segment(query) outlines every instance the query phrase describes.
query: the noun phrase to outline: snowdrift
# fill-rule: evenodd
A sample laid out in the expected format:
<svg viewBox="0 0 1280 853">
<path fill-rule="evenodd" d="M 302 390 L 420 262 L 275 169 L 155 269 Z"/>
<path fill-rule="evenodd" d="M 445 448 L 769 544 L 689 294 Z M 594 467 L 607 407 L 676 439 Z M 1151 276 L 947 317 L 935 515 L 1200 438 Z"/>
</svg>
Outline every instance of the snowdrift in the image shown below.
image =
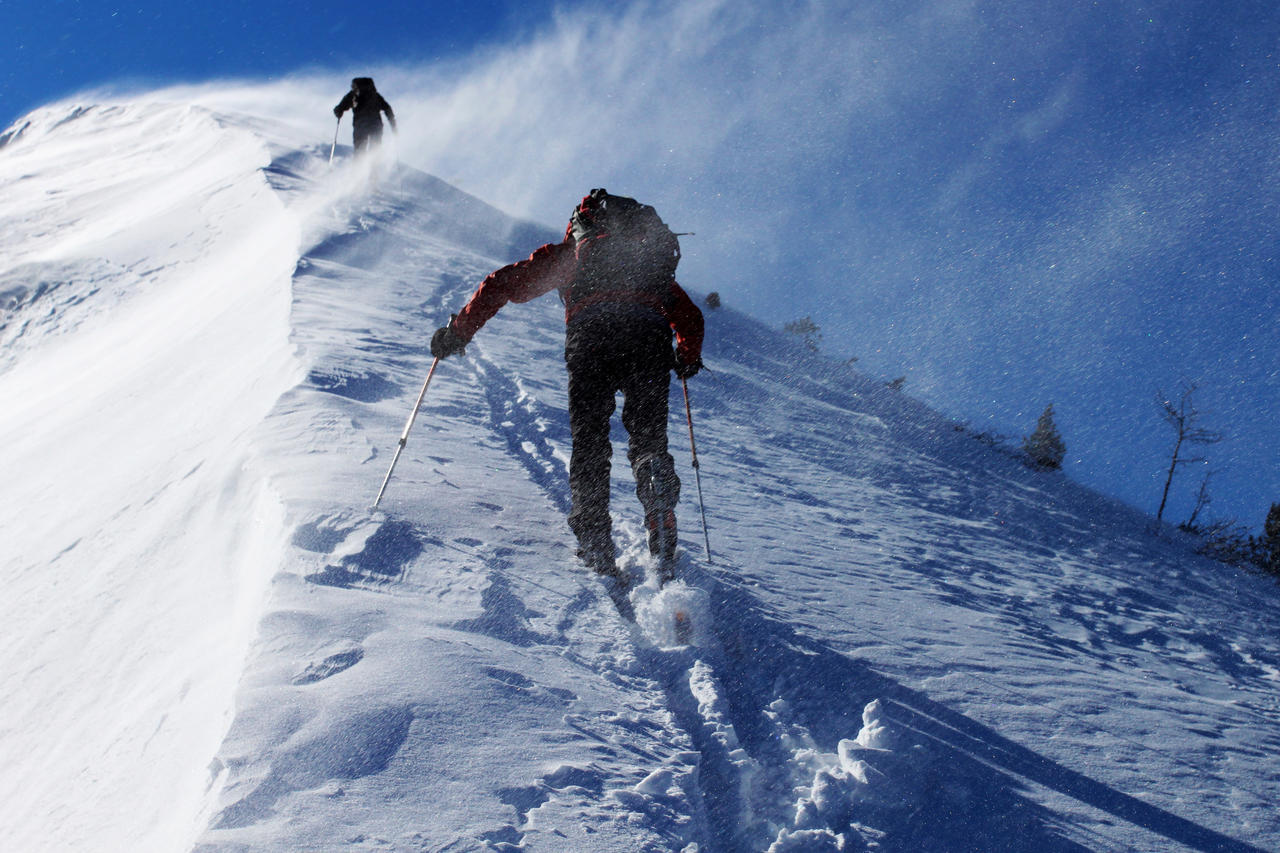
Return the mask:
<svg viewBox="0 0 1280 853">
<path fill-rule="evenodd" d="M 48 107 L 1 135 L 0 415 L 5 703 L 0 721 L 0 847 L 17 850 L 243 851 L 352 850 L 707 851 L 1277 849 L 1280 647 L 1275 586 L 1199 558 L 1133 511 L 984 445 L 936 412 L 725 307 L 708 313 L 707 371 L 691 382 L 712 553 L 704 553 L 683 424 L 673 419 L 671 436 L 683 477 L 681 582 L 660 592 L 650 579 L 625 463 L 615 466 L 613 509 L 623 564 L 638 577 L 635 624 L 620 618 L 602 587 L 575 563 L 566 526 L 568 443 L 560 308 L 553 297 L 503 310 L 459 358 L 442 363 L 382 508 L 368 509 L 429 362 L 428 337 L 488 271 L 558 236 L 557 229 L 517 221 L 434 178 L 392 161 L 327 164 L 328 145 L 264 119 L 154 98 L 131 103 Z M 671 630 L 676 606 L 693 614 L 690 637 Z"/>
</svg>

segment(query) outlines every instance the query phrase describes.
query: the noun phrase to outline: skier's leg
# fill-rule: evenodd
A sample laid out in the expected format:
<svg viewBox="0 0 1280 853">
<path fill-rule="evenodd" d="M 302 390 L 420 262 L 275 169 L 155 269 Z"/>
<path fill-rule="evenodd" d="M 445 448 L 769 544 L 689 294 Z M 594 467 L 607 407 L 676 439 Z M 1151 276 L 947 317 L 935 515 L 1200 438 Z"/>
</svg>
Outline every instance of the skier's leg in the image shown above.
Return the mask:
<svg viewBox="0 0 1280 853">
<path fill-rule="evenodd" d="M 614 389 L 601 372 L 587 368 L 576 368 L 570 365 L 568 390 L 572 447 L 569 478 L 572 505 L 567 522 L 579 541 L 579 552 L 591 568 L 606 573 L 615 567 L 609 506 L 610 459 L 609 421 L 615 408 Z"/>
<path fill-rule="evenodd" d="M 644 510 L 650 550 L 668 570 L 674 558 L 676 544 L 676 525 L 675 510 L 679 497 L 680 482 L 675 472 L 674 462 L 668 450 L 667 428 L 670 375 L 665 363 L 633 374 L 624 389 L 623 423 L 628 432 L 630 440 L 628 456 L 636 482 L 637 496 Z"/>
</svg>

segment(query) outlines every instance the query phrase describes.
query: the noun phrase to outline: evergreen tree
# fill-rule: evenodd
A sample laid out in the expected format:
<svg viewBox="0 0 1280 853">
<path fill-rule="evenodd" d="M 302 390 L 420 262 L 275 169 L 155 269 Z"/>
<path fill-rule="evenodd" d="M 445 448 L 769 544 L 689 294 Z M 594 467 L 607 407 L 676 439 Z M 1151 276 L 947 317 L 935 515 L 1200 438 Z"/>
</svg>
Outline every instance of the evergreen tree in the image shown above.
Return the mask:
<svg viewBox="0 0 1280 853">
<path fill-rule="evenodd" d="M 1060 469 L 1065 455 L 1065 445 L 1053 420 L 1053 405 L 1049 404 L 1038 419 L 1036 429 L 1024 439 L 1022 448 L 1030 463 L 1037 468 L 1055 470 Z"/>
<path fill-rule="evenodd" d="M 1260 541 L 1260 554 L 1264 569 L 1280 576 L 1280 504 L 1272 504 L 1265 521 L 1263 535 Z"/>
</svg>

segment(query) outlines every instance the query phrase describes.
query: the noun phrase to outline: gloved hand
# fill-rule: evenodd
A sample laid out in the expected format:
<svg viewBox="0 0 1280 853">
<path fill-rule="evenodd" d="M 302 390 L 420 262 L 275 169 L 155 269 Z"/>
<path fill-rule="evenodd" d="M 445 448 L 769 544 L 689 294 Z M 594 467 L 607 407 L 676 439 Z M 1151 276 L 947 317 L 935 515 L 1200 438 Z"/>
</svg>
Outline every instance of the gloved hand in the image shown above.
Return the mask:
<svg viewBox="0 0 1280 853">
<path fill-rule="evenodd" d="M 455 354 L 460 353 L 464 350 L 467 342 L 458 334 L 454 327 L 455 313 L 447 325 L 440 327 L 433 335 L 430 347 L 431 352 L 434 357 L 443 359 Z"/>
<path fill-rule="evenodd" d="M 334 115 L 339 119 L 340 119 L 342 115 L 342 110 L 338 105 L 333 108 Z"/>
<path fill-rule="evenodd" d="M 674 370 L 677 377 L 682 380 L 686 380 L 694 376 L 702 369 L 703 365 L 702 360 L 699 358 L 688 364 L 683 363 L 678 357 L 675 363 Z"/>
</svg>

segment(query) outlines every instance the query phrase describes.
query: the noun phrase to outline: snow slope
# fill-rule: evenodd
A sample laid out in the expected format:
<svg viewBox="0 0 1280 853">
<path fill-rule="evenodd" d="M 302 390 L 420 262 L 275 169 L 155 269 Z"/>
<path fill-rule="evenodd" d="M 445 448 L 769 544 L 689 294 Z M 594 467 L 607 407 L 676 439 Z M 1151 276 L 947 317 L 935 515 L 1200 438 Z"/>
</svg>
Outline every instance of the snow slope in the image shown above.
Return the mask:
<svg viewBox="0 0 1280 853">
<path fill-rule="evenodd" d="M 0 615 L 7 640 L 0 652 L 6 694 L 0 714 L 0 846 L 8 850 L 181 849 L 198 831 L 208 786 L 206 766 L 227 728 L 235 689 L 271 576 L 284 557 L 283 508 L 260 469 L 254 435 L 280 395 L 302 378 L 289 341 L 290 278 L 299 246 L 299 228 L 262 176 L 267 153 L 251 132 L 220 127 L 205 111 L 186 107 L 120 105 L 35 113 L 21 136 L 0 150 L 0 219 L 3 229 L 0 467 L 0 534 L 5 588 Z"/>
<path fill-rule="evenodd" d="M 4 223 L 0 440 L 5 644 L 0 659 L 0 848 L 20 850 L 660 850 L 1280 850 L 1275 753 L 1280 744 L 1280 621 L 1275 584 L 1202 560 L 1143 516 L 1054 475 L 1036 474 L 907 397 L 816 356 L 730 308 L 708 312 L 708 367 L 691 385 L 713 554 L 704 555 L 680 397 L 673 392 L 672 440 L 684 481 L 684 584 L 636 591 L 637 625 L 621 620 L 599 585 L 575 564 L 566 525 L 568 449 L 560 311 L 554 297 L 504 308 L 461 357 L 441 364 L 380 512 L 368 510 L 429 363 L 427 338 L 488 271 L 558 233 L 517 221 L 427 175 L 392 163 L 327 165 L 328 146 L 264 119 L 157 99 L 37 112 L 0 149 L 0 216 Z M 619 452 L 613 505 L 624 566 L 645 575 L 637 512 Z M 693 612 L 694 642 L 677 645 L 670 615 L 678 598 Z"/>
</svg>

